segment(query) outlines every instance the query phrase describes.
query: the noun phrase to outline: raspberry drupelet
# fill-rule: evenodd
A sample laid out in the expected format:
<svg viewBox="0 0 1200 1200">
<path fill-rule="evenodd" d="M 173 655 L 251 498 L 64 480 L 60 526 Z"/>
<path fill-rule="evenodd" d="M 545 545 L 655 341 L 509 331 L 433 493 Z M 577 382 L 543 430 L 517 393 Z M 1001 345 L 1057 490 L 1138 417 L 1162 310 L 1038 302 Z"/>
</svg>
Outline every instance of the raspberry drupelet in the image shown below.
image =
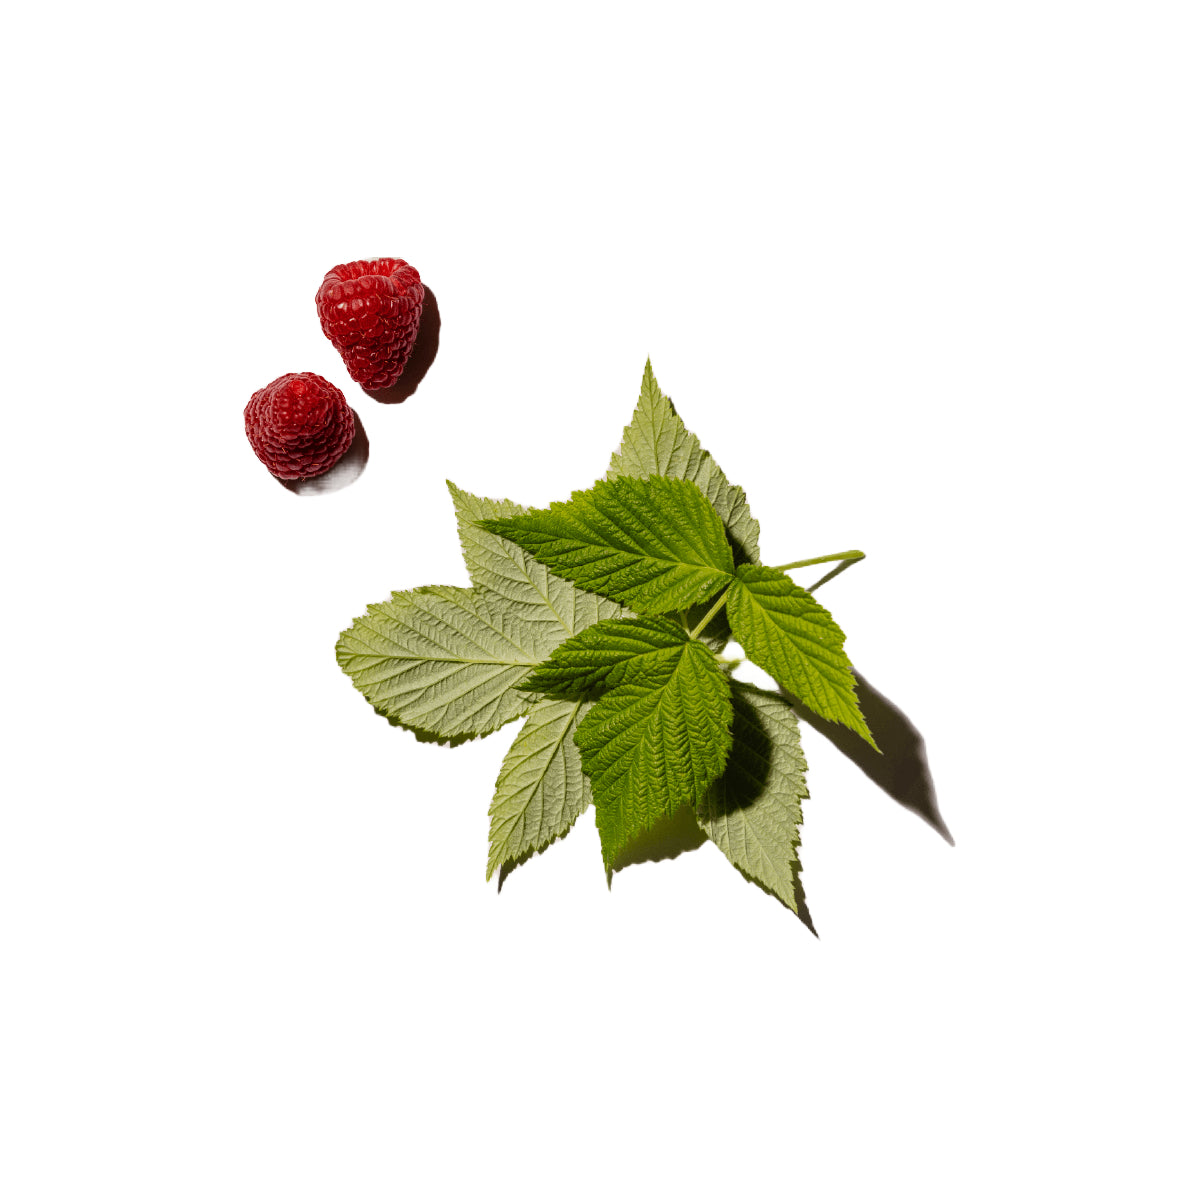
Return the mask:
<svg viewBox="0 0 1200 1200">
<path fill-rule="evenodd" d="M 351 377 L 369 392 L 394 385 L 404 370 L 417 335 L 425 292 L 417 270 L 400 258 L 379 258 L 335 266 L 325 277 L 315 297 L 322 330 L 337 348 Z"/>
<path fill-rule="evenodd" d="M 244 411 L 246 434 L 255 453 L 274 475 L 283 480 L 307 479 L 324 473 L 345 455 L 355 437 L 355 420 L 342 392 L 324 378 L 312 373 L 292 373 L 280 377 L 254 393 Z"/>
</svg>

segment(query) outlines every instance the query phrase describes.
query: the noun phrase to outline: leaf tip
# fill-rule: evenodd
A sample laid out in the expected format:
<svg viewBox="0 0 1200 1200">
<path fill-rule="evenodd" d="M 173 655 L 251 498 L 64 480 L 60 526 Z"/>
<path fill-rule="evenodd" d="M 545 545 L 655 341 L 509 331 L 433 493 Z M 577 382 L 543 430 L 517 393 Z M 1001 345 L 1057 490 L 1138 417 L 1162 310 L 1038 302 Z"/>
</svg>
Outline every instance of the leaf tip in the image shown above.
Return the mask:
<svg viewBox="0 0 1200 1200">
<path fill-rule="evenodd" d="M 867 744 L 879 754 L 884 753 L 877 744 L 857 704 L 857 698 L 855 698 L 855 714 L 857 719 L 852 725 L 847 722 L 848 726 L 860 735 Z"/>
</svg>

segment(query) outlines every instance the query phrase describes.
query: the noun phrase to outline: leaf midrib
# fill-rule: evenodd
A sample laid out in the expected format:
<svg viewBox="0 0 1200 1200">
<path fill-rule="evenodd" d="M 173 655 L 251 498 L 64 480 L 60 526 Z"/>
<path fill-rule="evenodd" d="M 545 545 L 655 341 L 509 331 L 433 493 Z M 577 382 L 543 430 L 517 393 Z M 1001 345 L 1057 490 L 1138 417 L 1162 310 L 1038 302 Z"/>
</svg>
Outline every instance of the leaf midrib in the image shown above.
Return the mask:
<svg viewBox="0 0 1200 1200">
<path fill-rule="evenodd" d="M 535 782 L 529 789 L 530 796 L 540 787 L 564 742 L 569 729 L 583 703 L 582 699 L 576 701 L 559 735 L 555 741 L 540 774 Z M 532 753 L 526 756 L 526 760 L 534 756 Z M 535 708 L 528 718 L 532 718 Z"/>
<path fill-rule="evenodd" d="M 540 597 L 546 607 L 569 635 L 576 632 L 554 605 L 550 597 L 550 579 L 560 579 L 548 570 L 543 568 L 546 576 L 547 586 L 544 592 L 527 568 L 526 560 L 533 558 L 527 552 L 518 548 L 520 557 L 505 553 L 505 557 L 517 567 L 520 573 L 536 595 Z M 505 547 L 516 544 L 503 539 L 499 539 L 497 535 L 489 534 L 490 537 L 498 538 Z M 573 589 L 574 585 L 567 581 L 561 581 Z M 492 588 L 485 590 L 498 595 Z"/>
<path fill-rule="evenodd" d="M 427 655 L 407 654 L 387 654 L 354 652 L 354 658 L 375 661 L 395 661 L 513 667 L 529 667 L 538 665 L 538 661 L 530 658 L 515 660 L 496 658 L 479 659 L 467 658 L 444 658 Z"/>
</svg>

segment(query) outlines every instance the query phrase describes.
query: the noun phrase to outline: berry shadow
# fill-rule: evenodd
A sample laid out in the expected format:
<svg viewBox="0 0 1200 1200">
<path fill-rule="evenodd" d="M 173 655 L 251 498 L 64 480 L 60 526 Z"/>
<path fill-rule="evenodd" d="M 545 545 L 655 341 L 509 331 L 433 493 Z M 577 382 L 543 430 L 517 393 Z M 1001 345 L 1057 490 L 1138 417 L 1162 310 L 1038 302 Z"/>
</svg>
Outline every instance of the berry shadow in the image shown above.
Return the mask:
<svg viewBox="0 0 1200 1200">
<path fill-rule="evenodd" d="M 436 297 L 431 289 L 426 287 L 418 333 L 402 375 L 392 387 L 373 391 L 363 391 L 378 403 L 391 404 L 401 403 L 414 394 L 437 355 L 440 339 L 440 313 Z"/>
<path fill-rule="evenodd" d="M 363 473 L 369 457 L 369 441 L 358 413 L 352 409 L 355 423 L 355 436 L 346 454 L 327 471 L 322 474 L 308 479 L 294 480 L 277 480 L 283 487 L 294 494 L 302 496 L 320 495 L 339 491 L 353 483 Z"/>
</svg>

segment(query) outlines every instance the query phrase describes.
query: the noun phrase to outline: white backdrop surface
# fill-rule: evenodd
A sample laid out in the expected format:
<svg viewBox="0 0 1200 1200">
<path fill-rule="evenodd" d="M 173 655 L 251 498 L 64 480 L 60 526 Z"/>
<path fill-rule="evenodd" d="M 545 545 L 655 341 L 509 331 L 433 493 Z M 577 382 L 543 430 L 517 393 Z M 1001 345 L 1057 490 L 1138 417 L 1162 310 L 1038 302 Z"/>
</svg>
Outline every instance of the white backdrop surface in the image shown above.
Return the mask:
<svg viewBox="0 0 1200 1200">
<path fill-rule="evenodd" d="M 6 327 L 6 792 L 0 834 L 0 1192 L 9 1197 L 767 1196 L 851 1197 L 1196 1196 L 1197 1046 L 1194 532 L 1200 193 L 1196 9 L 1189 4 L 787 5 L 64 5 L 10 17 Z M 455 750 L 420 744 L 372 714 L 333 660 L 337 632 L 393 589 L 466 581 L 445 483 L 543 505 L 600 476 L 632 411 L 646 354 L 686 422 L 750 498 L 768 563 L 860 547 L 869 557 L 824 590 L 856 667 L 920 729 L 953 849 L 810 729 L 803 877 L 820 940 L 733 871 L 713 846 L 604 877 L 592 816 L 497 889 L 485 881 L 488 799 L 513 727 Z M 383 406 L 353 385 L 317 325 L 312 295 L 332 265 L 373 254 L 407 257 L 438 298 L 438 355 L 407 402 Z M 343 490 L 299 496 L 272 479 L 247 447 L 240 414 L 251 392 L 287 371 L 317 371 L 344 388 L 370 439 L 365 470 Z"/>
</svg>

